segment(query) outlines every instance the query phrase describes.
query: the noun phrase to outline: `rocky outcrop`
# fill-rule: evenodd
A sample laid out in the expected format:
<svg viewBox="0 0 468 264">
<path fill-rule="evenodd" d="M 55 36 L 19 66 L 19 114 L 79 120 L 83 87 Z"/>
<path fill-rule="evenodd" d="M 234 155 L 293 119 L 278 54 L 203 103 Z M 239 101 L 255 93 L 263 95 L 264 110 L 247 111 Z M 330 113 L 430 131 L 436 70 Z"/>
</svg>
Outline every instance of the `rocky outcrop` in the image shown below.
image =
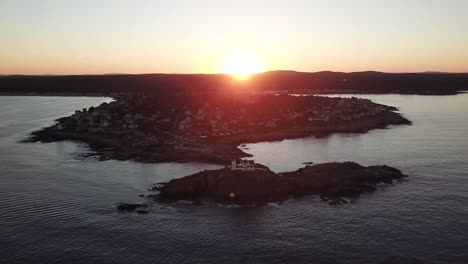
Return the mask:
<svg viewBox="0 0 468 264">
<path fill-rule="evenodd" d="M 266 168 L 253 171 L 232 171 L 228 168 L 201 172 L 178 179 L 171 180 L 167 183 L 155 186 L 154 190 L 160 192 L 156 199 L 162 202 L 173 202 L 181 200 L 188 200 L 197 203 L 207 200 L 224 204 L 237 204 L 241 205 L 252 204 L 263 205 L 269 202 L 281 202 L 293 197 L 316 194 L 332 204 L 345 202 L 344 197 L 357 197 L 362 194 L 376 190 L 376 185 L 380 183 L 391 183 L 396 180 L 400 180 L 407 176 L 399 170 L 385 165 L 365 167 L 353 162 L 345 162 L 343 163 L 328 163 L 305 167 L 292 172 L 280 173 L 278 174 Z"/>
<path fill-rule="evenodd" d="M 145 204 L 129 203 L 118 204 L 117 209 L 122 212 L 128 211 L 127 212 L 135 211 L 136 209 L 148 207 L 146 206 L 149 206 Z M 139 211 L 145 211 L 143 210 L 138 210 L 138 214 L 139 213 L 140 213 Z"/>
</svg>

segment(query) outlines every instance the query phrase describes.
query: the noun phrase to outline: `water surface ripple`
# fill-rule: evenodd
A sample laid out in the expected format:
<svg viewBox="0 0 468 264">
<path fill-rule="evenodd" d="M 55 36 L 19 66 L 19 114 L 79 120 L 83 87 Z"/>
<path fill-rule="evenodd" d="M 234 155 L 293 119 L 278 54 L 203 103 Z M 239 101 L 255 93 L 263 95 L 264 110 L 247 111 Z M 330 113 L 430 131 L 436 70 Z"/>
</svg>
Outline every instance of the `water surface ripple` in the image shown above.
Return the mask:
<svg viewBox="0 0 468 264">
<path fill-rule="evenodd" d="M 84 144 L 70 142 L 48 143 L 18 143 L 33 130 L 52 124 L 54 119 L 70 114 L 75 110 L 99 104 L 109 98 L 69 97 L 0 97 L 0 263 L 468 263 L 467 243 L 468 233 L 468 124 L 466 117 L 468 110 L 468 93 L 454 96 L 416 96 L 382 95 L 362 96 L 378 102 L 397 106 L 406 117 L 414 122 L 414 126 L 402 126 L 372 131 L 366 134 L 340 134 L 321 139 L 309 138 L 247 145 L 248 150 L 258 161 L 268 165 L 276 171 L 295 170 L 307 161 L 320 162 L 353 160 L 366 165 L 385 164 L 399 168 L 411 176 L 408 181 L 394 186 L 384 186 L 374 193 L 365 195 L 352 205 L 330 206 L 314 197 L 307 197 L 261 208 L 192 207 L 186 204 L 163 205 L 155 204 L 151 206 L 149 215 L 118 213 L 114 204 L 121 202 L 141 201 L 137 194 L 145 194 L 153 183 L 167 180 L 218 166 L 209 164 L 189 163 L 140 164 L 128 161 L 97 161 L 91 158 L 81 158 L 79 154 L 89 151 Z"/>
</svg>

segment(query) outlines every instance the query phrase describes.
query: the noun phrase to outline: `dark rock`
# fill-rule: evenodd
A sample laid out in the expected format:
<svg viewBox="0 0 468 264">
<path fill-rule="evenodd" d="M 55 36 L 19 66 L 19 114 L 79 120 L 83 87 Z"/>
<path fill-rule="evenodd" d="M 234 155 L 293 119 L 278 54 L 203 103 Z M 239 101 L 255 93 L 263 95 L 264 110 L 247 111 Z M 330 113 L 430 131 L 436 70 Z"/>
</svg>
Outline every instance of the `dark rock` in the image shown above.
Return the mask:
<svg viewBox="0 0 468 264">
<path fill-rule="evenodd" d="M 139 208 L 146 207 L 148 206 L 145 204 L 127 203 L 123 204 L 119 204 L 117 207 L 118 210 L 121 211 L 133 211 Z"/>
<path fill-rule="evenodd" d="M 198 205 L 200 200 L 211 200 L 217 203 L 246 205 L 251 204 L 262 206 L 270 202 L 281 202 L 287 200 L 290 196 L 297 197 L 314 194 L 319 195 L 321 200 L 334 204 L 348 204 L 342 197 L 357 197 L 364 193 L 375 191 L 377 184 L 407 177 L 401 171 L 385 165 L 365 167 L 353 162 L 344 162 L 342 163 L 329 163 L 307 166 L 296 171 L 277 174 L 265 167 L 252 171 L 233 171 L 228 168 L 201 172 L 178 179 L 173 180 L 156 188 L 159 192 L 158 200 L 162 202 L 172 202 L 182 200 L 191 200 L 194 205 Z"/>
<path fill-rule="evenodd" d="M 192 202 L 192 205 L 197 206 L 204 206 L 205 204 L 198 200 L 196 200 Z"/>
<path fill-rule="evenodd" d="M 145 210 L 137 210 L 137 213 L 140 214 L 149 214 L 149 212 Z"/>
</svg>

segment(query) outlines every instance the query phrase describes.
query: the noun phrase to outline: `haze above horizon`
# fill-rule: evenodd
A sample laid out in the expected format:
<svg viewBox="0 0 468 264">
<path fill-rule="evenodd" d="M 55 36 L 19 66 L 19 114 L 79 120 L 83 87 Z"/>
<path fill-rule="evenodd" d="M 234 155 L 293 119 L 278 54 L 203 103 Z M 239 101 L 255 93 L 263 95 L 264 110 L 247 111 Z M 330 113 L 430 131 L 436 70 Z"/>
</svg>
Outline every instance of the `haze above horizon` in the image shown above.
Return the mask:
<svg viewBox="0 0 468 264">
<path fill-rule="evenodd" d="M 347 1 L 310 1 L 306 0 L 280 1 L 249 1 L 234 3 L 230 1 L 141 1 L 136 2 L 120 0 L 84 1 L 52 1 L 2 0 L 0 4 L 0 32 L 2 39 L 0 46 L 0 74 L 90 74 L 125 73 L 230 73 L 242 77 L 254 72 L 277 70 L 291 70 L 309 72 L 326 70 L 351 72 L 372 70 L 386 72 L 423 72 L 430 71 L 453 72 L 468 72 L 468 16 L 464 15 L 468 7 L 468 1 L 462 0 L 443 1 L 429 0 L 397 1 L 369 0 Z"/>
</svg>

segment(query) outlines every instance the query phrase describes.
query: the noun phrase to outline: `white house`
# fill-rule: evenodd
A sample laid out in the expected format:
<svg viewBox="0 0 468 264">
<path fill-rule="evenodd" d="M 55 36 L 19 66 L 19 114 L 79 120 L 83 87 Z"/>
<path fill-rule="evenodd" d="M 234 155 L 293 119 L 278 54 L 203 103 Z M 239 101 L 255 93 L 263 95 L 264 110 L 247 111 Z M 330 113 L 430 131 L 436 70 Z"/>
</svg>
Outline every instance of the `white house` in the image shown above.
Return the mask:
<svg viewBox="0 0 468 264">
<path fill-rule="evenodd" d="M 251 171 L 254 171 L 255 169 L 255 162 L 252 160 L 238 159 L 234 159 L 236 160 L 231 160 L 231 170 Z"/>
</svg>

